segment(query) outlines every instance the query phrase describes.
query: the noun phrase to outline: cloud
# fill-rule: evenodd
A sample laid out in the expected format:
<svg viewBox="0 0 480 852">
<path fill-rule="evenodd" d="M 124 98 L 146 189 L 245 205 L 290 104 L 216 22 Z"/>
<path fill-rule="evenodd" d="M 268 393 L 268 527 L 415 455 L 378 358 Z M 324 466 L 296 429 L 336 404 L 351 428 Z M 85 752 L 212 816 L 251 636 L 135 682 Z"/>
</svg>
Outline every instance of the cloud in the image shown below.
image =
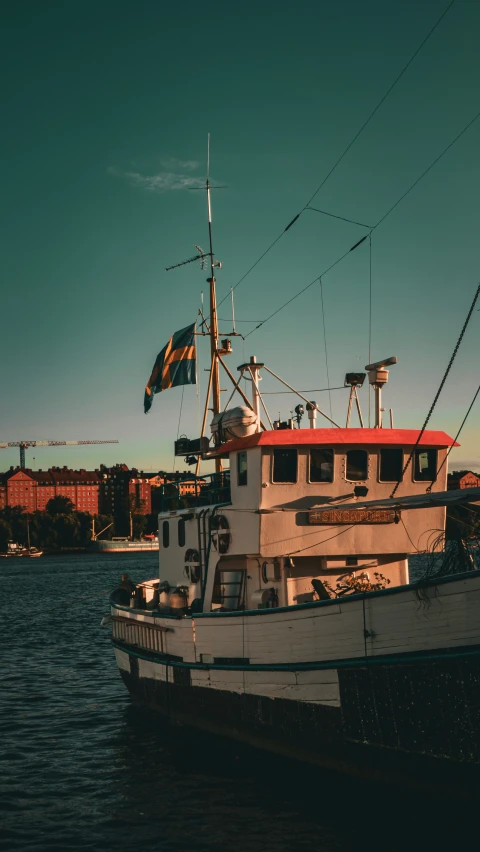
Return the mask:
<svg viewBox="0 0 480 852">
<path fill-rule="evenodd" d="M 198 168 L 199 164 L 197 161 L 189 160 L 185 161 L 174 158 L 170 158 L 162 161 L 161 160 L 161 164 L 166 170 L 170 171 L 181 170 L 192 171 Z"/>
<path fill-rule="evenodd" d="M 450 456 L 449 461 L 449 472 L 452 472 L 454 470 L 471 470 L 474 472 L 480 471 L 480 458 L 474 459 L 461 460 L 453 459 Z"/>
<path fill-rule="evenodd" d="M 194 160 L 184 161 L 172 158 L 161 161 L 161 166 L 165 169 L 153 175 L 145 175 L 137 171 L 121 172 L 111 166 L 108 170 L 109 174 L 127 179 L 131 184 L 149 191 L 162 192 L 195 188 L 203 188 L 205 184 L 204 178 L 196 177 L 187 173 L 196 169 L 199 164 Z"/>
</svg>

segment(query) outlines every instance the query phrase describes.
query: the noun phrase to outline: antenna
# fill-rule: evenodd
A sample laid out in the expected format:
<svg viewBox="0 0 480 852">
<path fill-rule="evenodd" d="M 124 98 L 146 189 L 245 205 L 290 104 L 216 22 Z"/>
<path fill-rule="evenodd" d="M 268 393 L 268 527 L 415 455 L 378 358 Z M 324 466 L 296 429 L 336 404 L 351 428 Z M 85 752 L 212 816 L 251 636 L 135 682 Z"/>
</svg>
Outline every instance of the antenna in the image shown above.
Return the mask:
<svg viewBox="0 0 480 852">
<path fill-rule="evenodd" d="M 210 133 L 208 133 L 207 138 L 207 168 L 206 181 L 209 182 L 210 174 Z"/>
<path fill-rule="evenodd" d="M 230 288 L 231 292 L 231 296 L 232 312 L 232 324 L 233 334 L 236 335 L 235 321 L 234 302 L 234 296 L 233 287 Z"/>
<path fill-rule="evenodd" d="M 196 261 L 200 261 L 202 270 L 209 267 L 210 275 L 208 279 L 210 294 L 210 303 L 209 330 L 211 349 L 211 359 L 209 389 L 207 394 L 205 414 L 208 410 L 210 391 L 210 386 L 213 394 L 213 415 L 219 414 L 220 408 L 220 394 L 219 365 L 218 360 L 219 354 L 225 353 L 226 347 L 219 349 L 218 342 L 218 327 L 215 272 L 216 268 L 222 268 L 222 263 L 214 259 L 212 229 L 211 189 L 222 188 L 210 186 L 210 133 L 207 135 L 207 166 L 205 188 L 207 199 L 207 209 L 209 244 L 209 251 L 205 252 L 200 246 L 195 245 L 197 255 L 167 268 L 168 271 Z M 217 473 L 223 469 L 221 459 L 216 458 L 215 463 Z"/>
<path fill-rule="evenodd" d="M 382 420 L 381 395 L 383 386 L 387 383 L 389 371 L 384 367 L 396 364 L 397 360 L 396 355 L 385 359 L 365 366 L 366 371 L 367 369 L 369 382 L 373 386 L 375 393 L 375 428 L 382 428 Z"/>
</svg>

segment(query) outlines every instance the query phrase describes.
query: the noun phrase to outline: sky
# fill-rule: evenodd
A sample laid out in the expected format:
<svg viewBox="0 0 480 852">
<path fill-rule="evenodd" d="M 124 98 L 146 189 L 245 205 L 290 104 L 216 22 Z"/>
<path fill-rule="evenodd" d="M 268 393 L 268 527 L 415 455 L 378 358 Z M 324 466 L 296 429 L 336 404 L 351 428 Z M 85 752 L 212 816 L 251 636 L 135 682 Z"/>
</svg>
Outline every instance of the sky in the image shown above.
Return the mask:
<svg viewBox="0 0 480 852">
<path fill-rule="evenodd" d="M 118 439 L 118 446 L 28 450 L 26 462 L 45 469 L 54 464 L 90 468 L 122 462 L 148 470 L 174 467 L 173 442 L 178 433 L 197 438 L 207 379 L 207 340 L 198 344 L 199 387 L 176 388 L 156 396 L 150 415 L 143 414 L 143 390 L 158 352 L 174 331 L 196 321 L 206 276 L 196 263 L 166 273 L 165 268 L 193 255 L 195 243 L 205 248 L 208 240 L 204 192 L 188 190 L 205 180 L 207 135 L 211 133 L 211 179 L 227 187 L 212 194 L 214 252 L 223 265 L 217 276 L 218 299 L 223 299 L 310 198 L 447 6 L 447 0 L 336 0 L 176 3 L 142 0 L 50 0 L 46 3 L 17 0 L 3 5 L 1 36 L 3 123 L 1 138 L 2 390 L 0 441 Z M 480 278 L 479 233 L 479 118 L 372 234 L 372 360 L 397 355 L 383 400 L 397 427 L 421 427 L 453 350 Z M 374 226 L 480 110 L 479 1 L 457 0 L 312 203 L 320 210 Z M 307 211 L 234 291 L 237 327 L 244 335 L 319 275 L 369 231 L 359 225 Z M 318 282 L 245 340 L 236 337 L 227 363 L 232 371 L 252 354 L 312 399 L 344 425 L 348 391 L 314 392 L 328 386 L 320 286 Z M 322 278 L 329 386 L 342 387 L 345 372 L 364 370 L 369 354 L 369 240 Z M 478 387 L 480 311 L 475 311 L 429 426 L 455 434 Z M 480 403 L 477 399 L 450 466 L 480 468 Z M 261 384 L 272 417 L 287 418 L 298 400 L 291 395 L 272 395 L 280 387 L 267 376 Z M 219 309 L 221 332 L 232 330 L 229 299 Z M 17 449 L 2 449 L 0 470 L 19 463 Z M 368 392 L 364 387 L 359 397 L 368 420 Z"/>
</svg>

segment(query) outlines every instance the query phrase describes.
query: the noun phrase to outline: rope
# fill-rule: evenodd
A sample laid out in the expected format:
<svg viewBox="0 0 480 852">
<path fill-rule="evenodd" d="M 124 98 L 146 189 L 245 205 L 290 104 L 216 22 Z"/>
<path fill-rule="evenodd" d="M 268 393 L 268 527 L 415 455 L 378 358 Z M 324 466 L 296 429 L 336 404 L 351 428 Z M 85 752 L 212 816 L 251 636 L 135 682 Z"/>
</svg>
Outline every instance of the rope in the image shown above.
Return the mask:
<svg viewBox="0 0 480 852">
<path fill-rule="evenodd" d="M 372 328 L 372 232 L 370 232 L 369 237 L 369 317 L 368 340 L 368 364 L 371 364 L 371 350 Z M 371 387 L 369 383 L 368 390 L 368 424 L 370 429 L 371 423 Z"/>
<path fill-rule="evenodd" d="M 477 301 L 480 291 L 480 286 L 478 284 L 475 295 L 460 334 L 447 367 L 436 394 L 415 444 L 403 469 L 400 477 L 389 498 L 393 498 L 421 440 L 445 383 L 456 356 Z"/>
<path fill-rule="evenodd" d="M 480 110 L 436 158 L 412 184 L 386 213 L 382 217 L 371 230 L 370 234 L 380 226 L 386 219 L 417 185 L 423 178 L 440 160 L 448 151 L 461 137 L 480 117 Z M 292 302 L 305 292 L 322 277 L 328 273 L 342 261 L 355 249 L 369 237 L 366 235 L 353 246 L 341 255 L 340 257 L 318 276 L 265 319 L 252 329 L 245 337 L 247 337 L 269 321 Z"/>
<path fill-rule="evenodd" d="M 412 546 L 413 546 L 417 553 L 421 553 L 421 552 L 415 544 L 412 539 L 400 514 L 400 520 L 404 528 L 408 538 Z"/>
<path fill-rule="evenodd" d="M 179 416 L 177 428 L 177 434 L 176 439 L 178 440 L 180 430 L 180 426 L 183 406 L 184 393 L 185 385 L 182 385 L 181 403 L 180 406 Z M 172 469 L 176 468 L 175 467 L 175 451 L 174 453 L 172 465 Z"/>
<path fill-rule="evenodd" d="M 456 442 L 463 428 L 473 406 L 480 391 L 480 385 L 479 385 L 465 416 L 453 440 L 453 442 L 448 451 L 442 463 L 436 473 L 438 479 L 438 475 L 447 461 L 448 457 Z M 431 484 L 427 490 L 427 492 L 431 490 Z"/>
<path fill-rule="evenodd" d="M 233 287 L 233 291 L 237 288 L 285 234 L 293 224 L 310 204 L 326 183 L 383 104 L 432 35 L 455 2 L 455 0 L 451 1 L 405 65 L 347 146 L 302 209 L 279 235 L 269 246 Z M 219 303 L 218 308 L 227 299 L 230 294 L 227 294 Z"/>
<path fill-rule="evenodd" d="M 323 292 L 323 285 L 321 277 L 320 280 L 320 291 L 322 312 L 322 316 L 324 339 L 325 360 L 326 364 L 326 370 L 327 382 L 329 398 L 329 403 L 330 417 L 333 418 L 332 409 L 332 401 L 330 387 L 329 368 L 328 363 L 327 340 L 326 336 L 325 317 L 324 307 Z"/>
</svg>

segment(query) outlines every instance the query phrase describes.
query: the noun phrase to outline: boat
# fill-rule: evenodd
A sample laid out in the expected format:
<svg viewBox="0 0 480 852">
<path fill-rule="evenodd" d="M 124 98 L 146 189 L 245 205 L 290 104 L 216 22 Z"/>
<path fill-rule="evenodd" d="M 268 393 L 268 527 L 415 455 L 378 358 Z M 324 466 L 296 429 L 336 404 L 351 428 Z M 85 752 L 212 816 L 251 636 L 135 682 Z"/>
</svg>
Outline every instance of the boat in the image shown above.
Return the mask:
<svg viewBox="0 0 480 852">
<path fill-rule="evenodd" d="M 0 553 L 0 557 L 7 558 L 37 558 L 43 555 L 43 551 L 34 546 L 31 546 L 30 537 L 29 517 L 27 512 L 26 520 L 27 528 L 27 546 L 18 544 L 17 542 L 9 541 L 7 545 L 7 551 L 4 553 Z"/>
<path fill-rule="evenodd" d="M 5 558 L 17 558 L 21 557 L 32 558 L 36 558 L 43 555 L 43 551 L 38 549 L 34 546 L 26 547 L 10 540 L 7 545 L 7 551 L 3 553 L 0 553 L 0 557 Z"/>
<path fill-rule="evenodd" d="M 130 537 L 114 537 L 110 540 L 106 539 L 100 539 L 99 536 L 112 526 L 113 522 L 104 527 L 101 531 L 97 533 L 95 527 L 95 518 L 92 516 L 92 524 L 91 539 L 88 549 L 90 552 L 110 554 L 115 554 L 129 552 L 151 552 L 158 551 L 159 547 L 158 540 L 158 535 L 150 534 L 145 534 L 142 538 L 137 540 L 133 538 L 133 522 L 132 513 L 130 513 Z"/>
<path fill-rule="evenodd" d="M 90 542 L 88 549 L 91 552 L 95 552 L 109 554 L 115 554 L 129 552 L 155 552 L 159 550 L 158 537 L 135 540 L 131 540 L 126 537 L 124 538 L 118 538 L 110 540 L 103 540 L 99 539 Z"/>
<path fill-rule="evenodd" d="M 110 603 L 113 648 L 121 677 L 134 700 L 165 715 L 169 719 L 291 758 L 363 778 L 437 791 L 453 796 L 480 793 L 480 567 L 473 545 L 460 572 L 443 575 L 437 569 L 418 581 L 409 579 L 409 557 L 420 551 L 442 560 L 447 506 L 480 501 L 480 488 L 447 491 L 448 454 L 457 441 L 441 430 L 387 428 L 382 419 L 382 396 L 395 356 L 365 366 L 375 402 L 375 427 L 364 427 L 357 391 L 367 375 L 347 372 L 344 383 L 350 388 L 346 426 L 340 426 L 300 393 L 294 419 L 271 421 L 259 388 L 262 376 L 274 377 L 294 389 L 253 355 L 238 367 L 238 380 L 224 363 L 232 343 L 218 332 L 209 181 L 207 177 L 210 250 L 198 255 L 209 263 L 210 311 L 207 322 L 203 312 L 197 333 L 210 335 L 211 362 L 201 437 L 176 439 L 175 453 L 198 467 L 205 461 L 216 466 L 189 495 L 179 496 L 173 482 L 163 487 L 159 524 L 159 574 L 137 585 L 135 596 L 122 588 L 112 591 Z M 169 365 L 194 356 L 195 339 L 185 342 L 186 328 L 174 335 L 158 357 L 147 390 L 149 407 L 154 393 L 176 384 Z M 220 404 L 219 369 L 223 369 L 243 403 L 232 408 Z M 210 438 L 205 434 L 211 395 L 214 407 Z M 360 426 L 350 425 L 355 402 Z M 250 399 L 241 388 L 243 378 L 251 385 Z M 308 428 L 301 427 L 306 408 Z"/>
</svg>

